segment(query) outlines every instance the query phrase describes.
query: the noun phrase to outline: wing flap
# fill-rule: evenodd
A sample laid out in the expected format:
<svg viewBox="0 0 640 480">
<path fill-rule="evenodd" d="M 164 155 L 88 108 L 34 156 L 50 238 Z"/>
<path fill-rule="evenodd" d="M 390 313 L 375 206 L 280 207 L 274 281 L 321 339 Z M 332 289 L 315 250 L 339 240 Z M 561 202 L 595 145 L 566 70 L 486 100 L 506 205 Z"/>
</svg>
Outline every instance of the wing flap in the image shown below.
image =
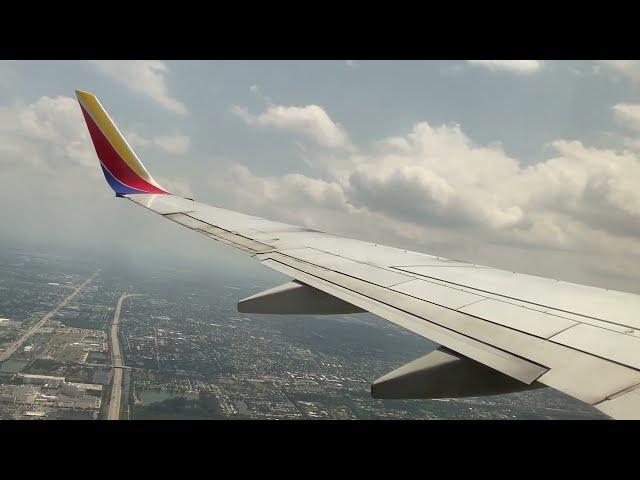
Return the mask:
<svg viewBox="0 0 640 480">
<path fill-rule="evenodd" d="M 484 298 L 482 301 L 473 303 L 459 308 L 459 311 L 517 330 L 534 335 L 538 337 L 547 339 L 579 323 L 560 317 L 535 310 L 488 298 Z"/>
<path fill-rule="evenodd" d="M 413 277 L 395 272 L 375 266 L 349 259 L 311 248 L 301 248 L 303 249 L 281 250 L 282 254 L 313 265 L 322 265 L 323 268 L 357 278 L 366 278 L 368 282 L 384 287 L 390 287 L 407 282 L 412 281 Z"/>
<path fill-rule="evenodd" d="M 640 318 L 637 314 L 640 309 L 640 296 L 624 292 L 620 292 L 566 282 L 491 268 L 474 268 L 454 266 L 446 268 L 418 266 L 405 266 L 397 269 L 399 270 L 473 289 L 477 291 L 498 295 L 506 299 L 518 300 L 542 307 L 544 311 L 554 310 L 587 316 L 621 325 L 640 329 Z"/>
<path fill-rule="evenodd" d="M 453 350 L 521 381 L 528 384 L 533 382 L 548 370 L 544 367 L 461 334 L 444 327 L 372 299 L 358 292 L 333 283 L 272 259 L 266 259 L 261 262 L 271 268 L 307 284 L 390 321 L 404 328 Z"/>
<path fill-rule="evenodd" d="M 640 338 L 585 324 L 576 324 L 576 325 L 552 337 L 551 341 L 579 350 L 587 352 L 612 361 L 638 369 L 640 369 L 640 360 L 638 353 L 640 350 Z"/>
<path fill-rule="evenodd" d="M 606 400 L 594 406 L 604 413 L 616 419 L 624 419 L 629 420 L 638 419 L 638 405 L 640 405 L 640 387 L 636 386 L 633 388 Z"/>
<path fill-rule="evenodd" d="M 555 343 L 450 309 L 443 307 L 380 287 L 333 271 L 314 270 L 312 265 L 297 261 L 280 253 L 273 252 L 262 256 L 263 263 L 273 268 L 275 264 L 264 262 L 269 259 L 293 268 L 287 274 L 306 283 L 309 282 L 295 276 L 300 271 L 320 278 L 335 285 L 350 290 L 366 297 L 372 302 L 380 303 L 442 327 L 468 338 L 472 338 L 486 345 L 528 360 L 532 363 L 550 370 L 539 378 L 540 382 L 558 389 L 590 404 L 599 402 L 611 395 L 640 382 L 640 371 Z M 443 344 L 449 348 L 471 358 L 476 358 L 451 346 Z M 384 318 L 393 321 L 388 315 L 376 313 Z M 508 375 L 514 376 L 508 372 L 490 365 Z M 595 373 L 598 377 L 598 382 L 592 381 Z"/>
<path fill-rule="evenodd" d="M 443 286 L 430 282 L 419 280 L 413 280 L 390 287 L 391 290 L 422 300 L 424 300 L 438 305 L 453 309 L 458 309 L 468 305 L 472 305 L 485 299 L 484 297 L 447 286 Z"/>
</svg>

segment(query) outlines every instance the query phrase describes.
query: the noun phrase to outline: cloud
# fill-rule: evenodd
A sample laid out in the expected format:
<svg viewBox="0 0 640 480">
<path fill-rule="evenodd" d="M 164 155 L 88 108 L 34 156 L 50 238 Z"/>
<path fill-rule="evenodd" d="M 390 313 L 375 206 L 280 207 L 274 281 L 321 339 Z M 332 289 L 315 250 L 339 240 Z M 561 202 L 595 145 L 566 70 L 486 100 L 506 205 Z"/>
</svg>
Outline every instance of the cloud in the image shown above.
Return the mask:
<svg viewBox="0 0 640 480">
<path fill-rule="evenodd" d="M 640 82 L 640 61 L 634 60 L 604 60 L 599 62 L 601 66 L 602 65 L 610 70 L 621 74 L 627 77 L 631 80 L 636 83 Z M 598 73 L 597 65 L 595 72 Z"/>
<path fill-rule="evenodd" d="M 194 257 L 200 256 L 200 260 L 211 253 L 211 243 L 197 236 L 192 239 L 179 229 L 121 201 L 116 200 L 103 175 L 76 99 L 64 96 L 52 97 L 43 96 L 32 103 L 0 107 L 0 203 L 6 208 L 0 208 L 0 224 L 7 227 L 0 229 L 0 242 L 4 245 L 17 245 L 50 253 L 62 248 L 82 257 L 82 252 L 132 264 L 140 257 L 150 255 L 161 261 L 165 256 Z M 188 195 L 191 189 L 185 179 L 167 181 L 163 177 L 162 182 L 175 193 Z M 177 251 L 169 246 L 176 244 L 189 246 Z M 224 262 L 228 252 L 218 260 Z"/>
<path fill-rule="evenodd" d="M 53 168 L 63 162 L 73 162 L 84 166 L 95 165 L 95 156 L 91 148 L 87 131 L 76 99 L 63 96 L 52 98 L 44 96 L 32 104 L 9 107 L 0 107 L 0 150 L 5 154 L 0 157 L 0 162 L 18 164 L 27 164 L 44 168 Z"/>
<path fill-rule="evenodd" d="M 581 142 L 560 140 L 552 144 L 560 156 L 536 167 L 540 177 L 539 181 L 544 184 L 546 190 L 537 192 L 539 196 L 548 195 L 543 204 L 550 208 L 552 203 L 555 211 L 568 214 L 591 228 L 604 232 L 636 239 L 640 238 L 640 193 L 637 188 L 637 181 L 640 177 L 640 158 L 633 153 L 585 147 Z"/>
<path fill-rule="evenodd" d="M 259 176 L 250 171 L 246 166 L 236 164 L 209 177 L 208 183 L 216 199 L 216 203 L 233 206 L 241 211 L 249 212 L 308 228 L 318 229 L 337 224 L 346 224 L 358 210 L 349 204 L 342 186 L 334 181 L 328 181 L 299 174 L 289 174 L 281 176 Z"/>
<path fill-rule="evenodd" d="M 550 153 L 543 161 L 526 166 L 498 145 L 476 144 L 458 124 L 439 125 L 422 121 L 400 134 L 357 149 L 329 148 L 311 134 L 285 122 L 281 130 L 307 136 L 323 148 L 308 148 L 303 153 L 314 166 L 314 174 L 260 175 L 241 165 L 234 165 L 209 180 L 217 204 L 316 229 L 517 270 L 548 275 L 555 268 L 561 278 L 590 283 L 599 277 L 605 286 L 617 287 L 607 275 L 622 273 L 633 279 L 640 275 L 640 154 L 612 149 L 595 148 L 575 140 L 560 139 L 550 143 Z M 145 216 L 119 201 L 114 204 L 103 178 L 75 98 L 42 96 L 32 103 L 0 107 L 0 201 L 12 207 L 0 212 L 0 221 L 13 227 L 5 235 L 41 237 L 55 233 L 60 241 L 104 245 L 133 243 L 130 236 L 120 241 L 116 234 Z M 177 153 L 191 147 L 188 138 L 176 141 L 177 134 L 146 138 L 129 131 L 126 137 L 135 145 L 159 148 L 167 147 Z M 177 194 L 193 196 L 187 179 L 157 180 Z M 141 245 L 150 231 L 166 231 L 154 217 L 139 231 Z M 637 110 L 615 106 L 614 111 L 621 121 Z M 165 233 L 180 239 L 183 234 L 170 225 Z M 80 198 L 91 199 L 91 205 L 81 205 Z M 325 113 L 325 121 L 337 126 Z M 566 270 L 571 261 L 574 273 Z M 547 272 L 540 266 L 547 261 Z M 25 178 L 29 194 L 25 195 Z"/>
<path fill-rule="evenodd" d="M 320 179 L 311 178 L 300 174 L 288 174 L 283 176 L 267 177 L 260 177 L 253 175 L 247 167 L 235 164 L 231 166 L 224 177 L 217 176 L 210 179 L 212 185 L 226 184 L 230 180 L 244 186 L 242 196 L 252 196 L 250 203 L 255 205 L 266 202 L 295 206 L 301 202 L 312 206 L 333 209 L 347 209 L 346 197 L 340 185 L 335 182 L 330 182 Z"/>
<path fill-rule="evenodd" d="M 76 98 L 61 96 L 53 98 L 43 96 L 32 104 L 9 107 L 0 107 L 0 162 L 5 171 L 9 169 L 29 176 L 35 173 L 48 176 L 50 182 L 64 182 L 65 175 L 71 174 L 99 180 L 102 174 Z M 186 153 L 190 145 L 189 137 L 182 135 L 156 136 L 151 141 L 133 131 L 129 131 L 125 134 L 128 141 L 132 146 L 143 147 L 151 144 L 169 153 L 178 154 Z M 191 189 L 185 178 L 169 181 L 165 179 L 164 183 L 171 186 L 176 193 L 191 195 Z"/>
<path fill-rule="evenodd" d="M 503 200 L 492 192 L 494 185 L 518 170 L 518 163 L 499 149 L 474 146 L 457 125 L 432 127 L 426 122 L 420 122 L 404 137 L 390 138 L 377 144 L 380 149 L 377 154 L 359 158 L 353 162 L 355 166 L 346 183 L 351 199 L 358 204 L 383 211 L 400 218 L 420 219 L 434 222 L 452 224 L 466 223 L 484 225 L 490 228 L 501 228 L 517 224 L 522 221 L 523 214 L 519 208 Z"/>
<path fill-rule="evenodd" d="M 616 104 L 613 108 L 616 119 L 626 126 L 636 131 L 640 131 L 640 104 L 620 103 L 621 104 Z"/>
<path fill-rule="evenodd" d="M 135 131 L 125 131 L 124 136 L 131 147 L 143 147 L 147 146 L 150 142 L 149 140 L 143 137 Z"/>
<path fill-rule="evenodd" d="M 167 153 L 174 154 L 184 154 L 188 152 L 191 144 L 191 140 L 189 136 L 178 134 L 172 135 L 156 136 L 151 139 L 146 138 L 142 136 L 135 131 L 125 131 L 125 137 L 130 145 L 135 148 L 136 147 L 144 148 L 149 146 L 153 146 Z"/>
<path fill-rule="evenodd" d="M 169 96 L 166 81 L 166 75 L 169 70 L 165 63 L 157 60 L 140 60 L 136 61 L 130 60 L 107 61 L 102 60 L 91 62 L 99 71 L 106 74 L 119 83 L 125 86 L 133 92 L 146 95 L 151 98 L 165 108 L 176 113 L 183 115 L 188 114 L 187 109 L 183 103 Z"/>
<path fill-rule="evenodd" d="M 532 74 L 538 72 L 542 66 L 542 62 L 535 60 L 466 60 L 469 64 L 485 68 L 494 71 L 503 71 L 511 73 L 527 75 L 528 74 Z"/>
<path fill-rule="evenodd" d="M 188 152 L 190 145 L 190 138 L 184 135 L 176 134 L 177 135 L 163 136 L 158 136 L 153 139 L 153 143 L 160 148 L 166 152 L 173 154 L 184 154 Z"/>
<path fill-rule="evenodd" d="M 168 178 L 161 176 L 157 176 L 156 179 L 161 186 L 173 194 L 181 196 L 188 198 L 193 198 L 193 194 L 191 186 L 188 180 L 183 178 Z"/>
<path fill-rule="evenodd" d="M 406 242 L 420 250 L 429 245 L 438 245 L 439 253 L 496 266 L 505 261 L 501 251 L 513 248 L 525 253 L 543 249 L 547 258 L 575 258 L 575 268 L 605 271 L 633 270 L 632 265 L 640 265 L 640 190 L 637 185 L 640 174 L 640 157 L 631 153 L 589 147 L 578 141 L 560 140 L 551 143 L 552 156 L 534 165 L 524 165 L 497 146 L 476 145 L 457 124 L 435 126 L 420 121 L 406 135 L 378 140 L 368 152 L 362 150 L 343 152 L 331 161 L 325 161 L 322 151 L 314 163 L 324 167 L 318 176 L 294 175 L 262 177 L 239 165 L 234 165 L 225 173 L 210 180 L 220 198 L 240 209 L 291 223 L 341 234 L 363 235 L 396 244 Z M 516 258 L 511 263 L 522 263 L 529 272 L 536 269 L 536 261 Z M 464 249 L 480 249 L 495 245 L 492 253 L 480 255 Z"/>
<path fill-rule="evenodd" d="M 332 120 L 323 108 L 317 105 L 311 105 L 300 107 L 294 106 L 268 105 L 266 111 L 257 115 L 250 114 L 246 107 L 234 106 L 231 111 L 250 125 L 273 128 L 293 132 L 313 140 L 317 144 L 330 149 L 348 149 L 352 148 L 349 138 L 343 128 Z"/>
</svg>

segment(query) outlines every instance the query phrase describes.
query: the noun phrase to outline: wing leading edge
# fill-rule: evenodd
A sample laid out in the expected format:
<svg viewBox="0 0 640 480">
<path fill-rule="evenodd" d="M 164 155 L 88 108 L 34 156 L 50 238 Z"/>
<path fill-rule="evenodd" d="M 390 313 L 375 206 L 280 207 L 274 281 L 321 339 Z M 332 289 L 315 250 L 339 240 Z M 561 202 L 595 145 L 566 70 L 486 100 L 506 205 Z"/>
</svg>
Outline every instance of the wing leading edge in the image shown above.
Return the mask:
<svg viewBox="0 0 640 480">
<path fill-rule="evenodd" d="M 242 308 L 266 309 L 264 313 L 287 313 L 273 311 L 273 305 L 284 300 L 291 303 L 290 311 L 300 312 L 301 305 L 313 305 L 316 313 L 368 311 L 440 344 L 445 349 L 400 368 L 375 382 L 373 391 L 411 392 L 412 398 L 428 398 L 414 383 L 438 383 L 422 390 L 446 396 L 446 379 L 456 377 L 451 392 L 457 395 L 513 391 L 547 385 L 594 406 L 614 418 L 640 418 L 640 317 L 640 296 L 515 273 L 336 236 L 218 208 L 170 194 L 151 177 L 97 99 L 91 93 L 77 91 L 78 99 L 107 181 L 116 194 L 183 226 L 249 253 L 264 265 L 283 273 L 298 282 L 244 300 Z M 487 389 L 479 386 L 476 378 L 486 378 Z M 487 367 L 500 373 L 477 374 Z M 278 295 L 278 302 L 270 301 L 270 295 Z"/>
</svg>

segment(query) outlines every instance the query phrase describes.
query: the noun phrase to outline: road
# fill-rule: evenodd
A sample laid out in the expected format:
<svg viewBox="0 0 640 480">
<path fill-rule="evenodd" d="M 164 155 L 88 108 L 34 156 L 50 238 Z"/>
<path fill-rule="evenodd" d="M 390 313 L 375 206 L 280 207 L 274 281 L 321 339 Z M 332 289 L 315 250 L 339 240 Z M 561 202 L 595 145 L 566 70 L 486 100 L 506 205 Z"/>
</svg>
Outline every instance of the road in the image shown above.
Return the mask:
<svg viewBox="0 0 640 480">
<path fill-rule="evenodd" d="M 16 350 L 20 348 L 25 341 L 34 334 L 51 318 L 62 308 L 66 305 L 91 282 L 100 271 L 98 270 L 80 285 L 68 296 L 52 310 L 40 319 L 37 323 L 27 330 L 23 336 L 15 342 L 2 353 L 0 355 L 0 362 L 7 360 Z"/>
<path fill-rule="evenodd" d="M 122 402 L 123 391 L 122 386 L 123 375 L 125 366 L 122 360 L 118 336 L 118 332 L 122 303 L 127 298 L 137 296 L 137 294 L 130 294 L 124 293 L 118 299 L 111 326 L 110 333 L 113 373 L 111 392 L 109 402 L 107 413 L 107 420 L 118 420 L 120 417 L 120 409 Z"/>
</svg>

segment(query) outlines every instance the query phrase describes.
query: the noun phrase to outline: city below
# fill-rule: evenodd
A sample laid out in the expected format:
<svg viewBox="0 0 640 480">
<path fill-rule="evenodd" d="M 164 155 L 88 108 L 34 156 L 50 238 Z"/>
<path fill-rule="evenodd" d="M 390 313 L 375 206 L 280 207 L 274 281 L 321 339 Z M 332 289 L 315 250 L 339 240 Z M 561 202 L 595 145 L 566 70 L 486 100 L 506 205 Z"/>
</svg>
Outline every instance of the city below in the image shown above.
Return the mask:
<svg viewBox="0 0 640 480">
<path fill-rule="evenodd" d="M 46 255 L 24 249 L 10 249 L 0 252 L 0 419 L 115 419 L 574 419 L 601 419 L 606 417 L 594 409 L 550 388 L 493 397 L 432 400 L 376 400 L 370 396 L 371 381 L 434 348 L 431 342 L 367 313 L 346 316 L 264 316 L 241 314 L 236 311 L 236 301 L 273 285 L 252 280 L 243 283 L 223 272 L 192 272 L 152 266 L 146 271 L 60 255 Z"/>
</svg>

